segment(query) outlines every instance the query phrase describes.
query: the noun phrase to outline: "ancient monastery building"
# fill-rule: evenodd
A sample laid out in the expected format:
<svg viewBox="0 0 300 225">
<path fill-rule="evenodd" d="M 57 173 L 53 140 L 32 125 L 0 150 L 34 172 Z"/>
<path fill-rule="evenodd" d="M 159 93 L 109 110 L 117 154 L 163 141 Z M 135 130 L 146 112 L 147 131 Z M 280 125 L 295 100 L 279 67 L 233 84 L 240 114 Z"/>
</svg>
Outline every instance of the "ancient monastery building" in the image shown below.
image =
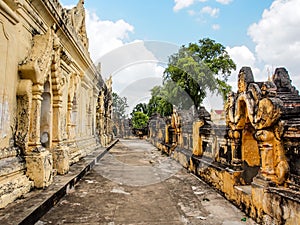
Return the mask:
<svg viewBox="0 0 300 225">
<path fill-rule="evenodd" d="M 79 0 L 77 6 L 69 10 L 63 8 L 57 0 L 0 0 L 0 137 L 0 208 L 4 207 L 9 203 L 28 192 L 34 187 L 41 188 L 48 187 L 52 183 L 54 174 L 67 174 L 70 166 L 92 151 L 99 145 L 105 146 L 112 141 L 111 116 L 112 101 L 111 96 L 111 80 L 104 82 L 101 76 L 100 69 L 92 63 L 88 49 L 88 39 L 86 35 L 84 1 Z"/>
</svg>

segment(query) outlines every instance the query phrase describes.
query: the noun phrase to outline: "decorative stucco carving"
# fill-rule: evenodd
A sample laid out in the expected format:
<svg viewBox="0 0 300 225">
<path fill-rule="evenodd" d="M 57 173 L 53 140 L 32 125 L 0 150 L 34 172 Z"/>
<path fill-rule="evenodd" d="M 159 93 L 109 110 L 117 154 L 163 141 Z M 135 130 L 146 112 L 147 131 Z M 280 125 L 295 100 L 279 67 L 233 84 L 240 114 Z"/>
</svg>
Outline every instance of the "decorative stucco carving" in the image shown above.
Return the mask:
<svg viewBox="0 0 300 225">
<path fill-rule="evenodd" d="M 53 94 L 57 104 L 58 104 L 63 100 L 61 99 L 62 93 L 62 89 L 65 84 L 64 78 L 62 74 L 61 67 L 61 57 L 62 47 L 60 43 L 60 41 L 57 35 L 55 34 L 54 33 L 53 46 L 53 56 L 51 68 L 51 78 Z"/>
<path fill-rule="evenodd" d="M 15 136 L 15 144 L 21 149 L 22 153 L 22 155 L 26 155 L 26 151 L 28 150 L 29 135 L 30 127 L 30 111 L 32 103 L 32 81 L 30 80 L 21 80 L 18 85 L 17 92 L 17 113 L 16 120 L 17 118 L 16 124 L 14 138 Z"/>
<path fill-rule="evenodd" d="M 86 31 L 85 18 L 84 0 L 79 0 L 78 4 L 73 8 L 68 11 L 70 22 L 72 26 L 82 42 L 83 46 L 87 49 L 88 49 L 88 39 Z"/>
<path fill-rule="evenodd" d="M 45 34 L 39 35 L 34 36 L 33 41 L 33 46 L 29 55 L 19 66 L 20 75 L 22 79 L 30 79 L 34 83 L 38 83 L 42 84 L 52 63 L 53 45 L 54 37 L 52 28 L 48 30 Z"/>
</svg>

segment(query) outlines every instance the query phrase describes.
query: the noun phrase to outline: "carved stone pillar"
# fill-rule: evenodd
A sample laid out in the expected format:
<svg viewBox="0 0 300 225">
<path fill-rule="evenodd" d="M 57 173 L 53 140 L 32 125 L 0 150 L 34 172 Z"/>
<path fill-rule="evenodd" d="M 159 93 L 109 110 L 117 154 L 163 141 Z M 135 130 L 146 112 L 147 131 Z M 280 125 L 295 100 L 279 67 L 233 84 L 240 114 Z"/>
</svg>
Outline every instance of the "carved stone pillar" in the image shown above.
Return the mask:
<svg viewBox="0 0 300 225">
<path fill-rule="evenodd" d="M 61 144 L 62 138 L 62 133 L 61 129 L 62 129 L 61 125 L 61 121 L 62 111 L 61 113 L 62 107 L 62 96 L 55 96 L 53 100 L 53 141 L 55 146 L 59 146 Z"/>
<path fill-rule="evenodd" d="M 39 84 L 35 84 L 32 89 L 32 104 L 30 120 L 30 125 L 29 144 L 28 146 L 29 150 L 25 157 L 27 169 L 26 173 L 29 178 L 34 181 L 34 185 L 38 188 L 42 188 L 46 187 L 52 183 L 53 177 L 53 165 L 52 154 L 47 150 L 41 146 L 40 139 L 40 129 L 41 107 L 43 85 Z"/>
<path fill-rule="evenodd" d="M 110 91 L 107 97 L 108 97 L 108 107 L 107 105 L 108 109 L 107 109 L 105 114 L 106 120 L 106 131 L 107 137 L 106 144 L 109 144 L 112 140 L 113 139 L 112 134 L 113 131 L 112 126 L 112 104 L 111 89 Z"/>
<path fill-rule="evenodd" d="M 106 120 L 103 113 L 100 113 L 100 119 L 99 124 L 100 126 L 99 130 L 100 128 L 100 136 L 101 144 L 102 146 L 106 146 L 106 133 L 105 126 Z"/>
<path fill-rule="evenodd" d="M 66 115 L 67 130 L 68 138 L 70 141 L 73 140 L 72 135 L 72 123 L 71 119 L 72 111 L 73 104 L 69 99 L 67 106 L 67 117 Z"/>
<path fill-rule="evenodd" d="M 31 151 L 36 148 L 40 148 L 41 147 L 40 138 L 40 127 L 41 109 L 42 95 L 43 89 L 43 85 L 39 84 L 34 84 L 32 90 L 32 103 L 30 119 L 30 123 L 29 142 L 29 151 Z"/>
<path fill-rule="evenodd" d="M 106 141 L 105 126 L 105 116 L 104 95 L 104 91 L 101 91 L 98 97 L 97 114 L 98 114 L 97 123 L 97 128 L 99 132 L 99 136 L 101 145 L 104 146 L 106 145 Z"/>
<path fill-rule="evenodd" d="M 99 133 L 101 136 L 104 135 L 104 117 L 103 113 L 99 113 Z"/>
<path fill-rule="evenodd" d="M 53 141 L 55 145 L 54 151 L 52 152 L 53 154 L 54 167 L 57 171 L 58 174 L 66 174 L 69 170 L 69 154 L 68 149 L 67 147 L 62 145 L 62 128 L 61 124 L 62 110 L 62 97 L 63 96 L 59 95 L 54 98 L 53 105 Z"/>
</svg>

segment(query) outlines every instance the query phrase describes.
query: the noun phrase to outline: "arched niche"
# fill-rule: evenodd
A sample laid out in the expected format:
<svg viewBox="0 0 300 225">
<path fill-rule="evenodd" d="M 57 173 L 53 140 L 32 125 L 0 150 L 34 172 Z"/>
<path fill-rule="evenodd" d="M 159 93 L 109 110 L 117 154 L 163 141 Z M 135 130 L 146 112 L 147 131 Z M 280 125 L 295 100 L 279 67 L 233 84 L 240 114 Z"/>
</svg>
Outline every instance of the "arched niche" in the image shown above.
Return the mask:
<svg viewBox="0 0 300 225">
<path fill-rule="evenodd" d="M 255 140 L 255 135 L 256 131 L 253 125 L 251 120 L 251 116 L 249 111 L 252 107 L 248 104 L 251 104 L 248 99 L 241 96 L 237 101 L 237 110 L 236 115 L 238 116 L 237 127 L 240 132 L 240 152 L 237 153 L 238 157 L 242 160 L 243 176 L 245 183 L 251 183 L 254 176 L 256 176 L 260 167 L 261 161 L 258 144 L 256 138 Z"/>
<path fill-rule="evenodd" d="M 52 103 L 50 84 L 48 80 L 44 85 L 44 91 L 42 94 L 41 110 L 40 125 L 40 139 L 42 146 L 46 148 L 50 148 L 52 140 L 51 142 L 52 137 L 51 133 L 52 127 L 52 106 L 51 101 Z"/>
</svg>

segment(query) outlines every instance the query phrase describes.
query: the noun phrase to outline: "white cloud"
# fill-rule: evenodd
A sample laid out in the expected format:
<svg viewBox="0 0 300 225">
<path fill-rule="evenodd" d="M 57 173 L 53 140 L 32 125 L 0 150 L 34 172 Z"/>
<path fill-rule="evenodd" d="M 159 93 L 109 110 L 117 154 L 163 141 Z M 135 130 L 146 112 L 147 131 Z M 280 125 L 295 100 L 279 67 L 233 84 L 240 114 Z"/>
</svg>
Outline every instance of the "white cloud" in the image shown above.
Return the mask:
<svg viewBox="0 0 300 225">
<path fill-rule="evenodd" d="M 267 76 L 266 77 L 262 76 L 260 76 L 260 69 L 259 69 L 255 66 L 256 62 L 256 60 L 255 56 L 246 46 L 242 45 L 243 46 L 236 46 L 231 48 L 226 46 L 226 50 L 232 59 L 236 64 L 236 71 L 232 73 L 232 74 L 229 79 L 229 84 L 232 86 L 234 91 L 238 90 L 237 89 L 237 75 L 239 71 L 243 66 L 247 66 L 251 67 L 253 73 L 256 81 L 262 80 L 266 80 Z"/>
<path fill-rule="evenodd" d="M 191 16 L 197 15 L 195 14 L 197 13 L 193 10 L 188 10 L 188 14 Z"/>
<path fill-rule="evenodd" d="M 236 62 L 237 66 L 237 69 L 242 66 L 253 66 L 255 62 L 255 57 L 253 53 L 249 50 L 249 48 L 243 45 L 241 46 L 236 46 L 231 48 L 229 47 L 226 48 L 226 50 L 232 59 Z"/>
<path fill-rule="evenodd" d="M 101 56 L 110 51 L 123 45 L 124 45 L 124 41 L 128 38 L 128 34 L 134 31 L 134 27 L 123 20 L 122 19 L 115 22 L 106 20 L 102 20 L 94 13 L 87 11 L 86 18 L 87 33 L 89 40 L 89 49 L 91 56 L 91 58 L 95 61 Z"/>
<path fill-rule="evenodd" d="M 67 9 L 71 9 L 77 5 L 72 4 L 70 5 L 63 5 L 63 7 Z"/>
<path fill-rule="evenodd" d="M 174 0 L 175 4 L 175 6 L 173 8 L 174 11 L 177 12 L 182 9 L 185 8 L 186 8 L 192 5 L 192 3 L 193 5 L 195 0 Z"/>
<path fill-rule="evenodd" d="M 150 91 L 154 86 L 162 84 L 162 77 L 164 70 L 164 68 L 160 66 L 155 63 L 150 63 L 146 62 L 141 64 L 135 64 L 125 68 L 120 71 L 113 76 L 113 87 L 114 91 L 118 93 L 121 96 L 126 96 L 129 108 L 128 107 L 127 113 L 131 112 L 136 104 L 143 102 L 148 102 L 151 97 Z"/>
<path fill-rule="evenodd" d="M 179 48 L 175 44 L 151 41 L 146 42 L 137 40 L 130 43 L 125 43 L 128 36 L 134 29 L 134 27 L 123 20 L 114 21 L 103 21 L 94 13 L 87 12 L 86 19 L 87 32 L 89 40 L 89 49 L 92 58 L 96 63 L 101 62 L 101 73 L 103 78 L 107 79 L 111 74 L 113 78 L 113 90 L 122 96 L 127 97 L 129 106 L 127 113 L 139 102 L 147 102 L 151 96 L 149 91 L 154 85 L 158 85 L 162 83 L 162 76 L 164 69 L 161 65 L 167 62 L 169 54 L 174 53 Z"/>
<path fill-rule="evenodd" d="M 226 5 L 232 2 L 234 0 L 217 0 L 215 1 L 224 5 Z"/>
<path fill-rule="evenodd" d="M 220 29 L 220 25 L 218 24 L 213 24 L 212 27 L 213 30 L 219 30 Z"/>
<path fill-rule="evenodd" d="M 136 41 L 122 46 L 111 51 L 99 58 L 99 62 L 101 62 L 101 71 L 102 77 L 106 78 L 111 75 L 113 82 L 113 90 L 121 96 L 127 97 L 129 107 L 130 105 L 129 111 L 139 102 L 146 102 L 151 96 L 149 90 L 155 85 L 162 85 L 162 77 L 164 69 L 168 62 L 168 56 L 178 51 L 178 46 L 167 42 L 149 41 Z"/>
<path fill-rule="evenodd" d="M 300 23 L 300 13 L 296 13 L 300 11 L 300 0 L 276 0 L 272 3 L 271 7 L 263 12 L 262 17 L 259 22 L 253 24 L 248 28 L 248 33 L 256 45 L 255 49 L 258 59 L 265 63 L 265 64 L 272 65 L 272 68 L 283 66 L 289 70 L 292 78 L 298 87 L 300 87 L 300 82 L 299 78 L 300 70 L 299 64 L 300 58 L 300 29 L 298 28 Z"/>
<path fill-rule="evenodd" d="M 218 17 L 220 9 L 219 11 L 219 8 L 213 8 L 209 6 L 206 6 L 201 9 L 201 13 L 210 15 L 212 17 Z"/>
<path fill-rule="evenodd" d="M 134 65 L 138 65 L 148 63 L 152 63 L 164 65 L 168 64 L 168 57 L 175 52 L 177 52 L 179 47 L 176 45 L 167 42 L 151 41 L 135 41 L 122 46 L 111 51 L 99 58 L 99 62 L 101 62 L 102 66 L 102 76 L 106 77 L 117 74 L 117 73 L 125 68 L 132 67 Z"/>
</svg>

